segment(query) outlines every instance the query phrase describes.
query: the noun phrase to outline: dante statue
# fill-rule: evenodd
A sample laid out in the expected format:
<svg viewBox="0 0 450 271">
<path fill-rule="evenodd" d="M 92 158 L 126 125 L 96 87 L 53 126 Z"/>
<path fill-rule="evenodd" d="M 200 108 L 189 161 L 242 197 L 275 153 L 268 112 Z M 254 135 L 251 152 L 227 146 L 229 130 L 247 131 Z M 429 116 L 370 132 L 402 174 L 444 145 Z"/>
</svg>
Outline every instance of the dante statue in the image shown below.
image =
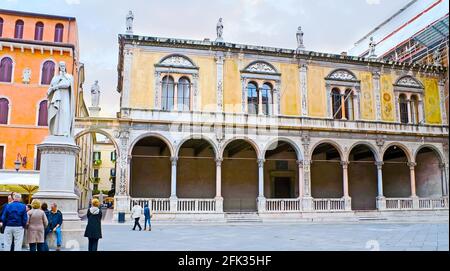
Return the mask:
<svg viewBox="0 0 450 271">
<path fill-rule="evenodd" d="M 134 15 L 132 11 L 130 10 L 126 17 L 126 32 L 132 34 L 133 32 L 133 25 Z"/>
<path fill-rule="evenodd" d="M 74 114 L 75 110 L 74 105 L 74 97 L 73 76 L 67 72 L 65 62 L 61 61 L 59 64 L 59 74 L 55 75 L 51 81 L 51 83 L 47 93 L 49 103 L 48 108 L 48 121 L 50 134 L 56 136 L 64 136 L 69 137 L 73 136 L 73 130 Z"/>
<path fill-rule="evenodd" d="M 298 47 L 296 48 L 300 49 L 304 48 L 303 38 L 304 34 L 300 25 L 298 28 L 298 30 L 296 34 L 297 41 L 297 45 Z"/>
<path fill-rule="evenodd" d="M 94 84 L 91 88 L 91 101 L 92 107 L 99 107 L 100 93 L 100 86 L 98 84 L 98 80 L 96 80 Z"/>
<path fill-rule="evenodd" d="M 433 65 L 438 66 L 441 64 L 440 61 L 441 56 L 440 55 L 439 49 L 436 49 L 433 53 Z"/>
<path fill-rule="evenodd" d="M 224 26 L 223 25 L 222 18 L 219 18 L 219 20 L 217 24 L 216 30 L 217 34 L 217 40 L 219 41 L 223 40 L 223 30 Z"/>
</svg>

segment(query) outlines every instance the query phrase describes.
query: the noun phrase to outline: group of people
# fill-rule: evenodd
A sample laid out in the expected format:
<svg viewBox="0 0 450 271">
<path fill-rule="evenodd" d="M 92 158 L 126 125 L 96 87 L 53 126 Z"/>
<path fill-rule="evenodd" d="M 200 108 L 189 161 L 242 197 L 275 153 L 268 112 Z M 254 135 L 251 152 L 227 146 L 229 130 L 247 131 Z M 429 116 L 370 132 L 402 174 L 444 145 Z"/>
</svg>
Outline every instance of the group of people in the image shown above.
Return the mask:
<svg viewBox="0 0 450 271">
<path fill-rule="evenodd" d="M 143 212 L 144 215 L 144 231 L 147 229 L 147 223 L 149 227 L 147 231 L 151 231 L 151 220 L 152 214 L 150 213 L 150 209 L 148 205 L 149 204 L 145 204 L 143 210 L 140 205 L 136 204 L 137 205 L 134 205 L 131 211 L 131 216 L 133 220 L 134 218 L 134 225 L 132 229 L 133 231 L 137 229 L 135 228 L 138 227 L 141 232 L 142 228 L 139 222 Z"/>
<path fill-rule="evenodd" d="M 49 211 L 47 204 L 34 199 L 29 206 L 22 203 L 22 196 L 18 193 L 12 193 L 8 197 L 8 202 L 1 206 L 0 215 L 0 232 L 4 235 L 2 239 L 2 246 L 5 251 L 21 251 L 24 241 L 24 236 L 29 247 L 30 251 L 49 251 L 49 247 L 47 241 L 49 235 L 53 233 L 56 235 L 56 251 L 61 250 L 62 240 L 62 234 L 61 229 L 63 222 L 63 214 L 58 208 L 56 203 L 51 203 L 51 208 Z M 97 251 L 98 245 L 98 240 L 102 238 L 101 225 L 102 213 L 100 207 L 100 202 L 95 198 L 87 213 L 88 221 L 84 236 L 88 238 L 88 247 L 89 251 Z"/>
<path fill-rule="evenodd" d="M 29 206 L 22 203 L 22 196 L 18 193 L 12 193 L 8 197 L 8 202 L 1 207 L 0 214 L 0 231 L 4 236 L 2 243 L 4 251 L 21 251 L 25 235 L 26 237 L 26 243 L 29 244 L 30 251 L 49 251 L 47 239 L 50 234 L 55 233 L 56 239 L 57 250 L 61 250 L 62 239 L 61 228 L 63 221 L 63 214 L 58 210 L 56 202 L 51 204 L 51 208 L 49 211 L 47 203 L 42 203 L 35 198 Z"/>
</svg>

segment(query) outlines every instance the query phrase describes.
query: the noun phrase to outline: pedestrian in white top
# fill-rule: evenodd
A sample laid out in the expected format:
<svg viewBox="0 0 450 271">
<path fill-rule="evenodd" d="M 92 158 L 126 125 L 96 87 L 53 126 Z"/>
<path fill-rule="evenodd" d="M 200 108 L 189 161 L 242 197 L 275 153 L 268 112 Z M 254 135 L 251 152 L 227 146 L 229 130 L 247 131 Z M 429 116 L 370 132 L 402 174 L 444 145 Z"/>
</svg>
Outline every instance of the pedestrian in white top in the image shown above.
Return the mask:
<svg viewBox="0 0 450 271">
<path fill-rule="evenodd" d="M 142 229 L 142 228 L 139 222 L 140 219 L 142 214 L 142 210 L 143 210 L 141 206 L 136 204 L 137 205 L 134 205 L 131 211 L 131 216 L 135 221 L 134 226 L 132 230 L 134 231 L 136 228 L 136 226 L 138 226 L 140 232 Z"/>
</svg>

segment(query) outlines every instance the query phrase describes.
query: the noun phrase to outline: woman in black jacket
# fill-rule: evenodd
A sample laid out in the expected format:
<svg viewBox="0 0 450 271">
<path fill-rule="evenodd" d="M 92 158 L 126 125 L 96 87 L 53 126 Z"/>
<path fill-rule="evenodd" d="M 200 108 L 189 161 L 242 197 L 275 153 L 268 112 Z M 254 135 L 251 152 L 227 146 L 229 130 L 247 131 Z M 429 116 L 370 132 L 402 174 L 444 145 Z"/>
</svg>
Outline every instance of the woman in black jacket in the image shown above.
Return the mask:
<svg viewBox="0 0 450 271">
<path fill-rule="evenodd" d="M 89 241 L 88 248 L 89 251 L 97 251 L 99 238 L 102 238 L 101 227 L 102 213 L 100 209 L 100 204 L 99 200 L 95 199 L 92 202 L 92 207 L 89 208 L 88 211 L 87 215 L 88 219 L 88 224 L 87 224 L 84 236 L 88 238 Z"/>
</svg>

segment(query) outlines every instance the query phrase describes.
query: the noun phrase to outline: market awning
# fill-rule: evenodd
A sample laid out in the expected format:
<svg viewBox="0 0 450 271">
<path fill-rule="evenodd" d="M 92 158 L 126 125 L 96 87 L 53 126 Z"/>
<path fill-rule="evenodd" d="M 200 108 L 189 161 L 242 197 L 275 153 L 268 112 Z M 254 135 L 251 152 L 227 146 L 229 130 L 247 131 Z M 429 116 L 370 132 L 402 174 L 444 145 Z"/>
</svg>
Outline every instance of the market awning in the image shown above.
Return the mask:
<svg viewBox="0 0 450 271">
<path fill-rule="evenodd" d="M 39 187 L 39 172 L 21 172 L 5 171 L 0 173 L 0 192 L 5 192 L 7 193 L 14 192 L 31 195 L 37 192 Z"/>
</svg>

